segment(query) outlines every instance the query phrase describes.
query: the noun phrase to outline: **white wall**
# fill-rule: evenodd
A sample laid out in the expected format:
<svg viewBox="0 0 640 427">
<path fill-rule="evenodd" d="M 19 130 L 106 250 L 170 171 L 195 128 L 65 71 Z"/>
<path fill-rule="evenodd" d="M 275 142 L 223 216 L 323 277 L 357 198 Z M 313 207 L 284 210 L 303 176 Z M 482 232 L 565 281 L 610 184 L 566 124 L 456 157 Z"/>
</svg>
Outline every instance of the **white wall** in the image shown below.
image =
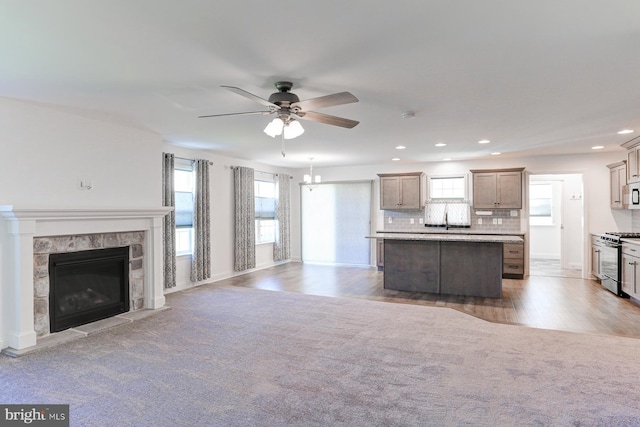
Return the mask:
<svg viewBox="0 0 640 427">
<path fill-rule="evenodd" d="M 17 208 L 41 208 L 142 207 L 161 206 L 161 160 L 162 144 L 159 135 L 151 132 L 72 114 L 51 106 L 0 98 L 0 205 L 13 205 Z M 78 179 L 91 179 L 93 186 L 91 190 L 80 190 Z"/>
</svg>

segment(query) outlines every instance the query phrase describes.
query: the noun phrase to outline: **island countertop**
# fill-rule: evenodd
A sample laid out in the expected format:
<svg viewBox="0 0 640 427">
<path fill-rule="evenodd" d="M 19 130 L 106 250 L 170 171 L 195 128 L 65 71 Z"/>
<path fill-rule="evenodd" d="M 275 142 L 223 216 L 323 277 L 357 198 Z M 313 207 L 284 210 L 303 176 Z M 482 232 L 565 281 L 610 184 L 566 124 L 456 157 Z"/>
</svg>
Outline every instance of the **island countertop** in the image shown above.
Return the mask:
<svg viewBox="0 0 640 427">
<path fill-rule="evenodd" d="M 502 235 L 480 234 L 466 234 L 412 233 L 379 232 L 373 235 L 367 236 L 365 238 L 393 240 L 410 240 L 433 241 L 466 242 L 514 243 L 523 243 L 523 239 L 515 235 Z"/>
</svg>

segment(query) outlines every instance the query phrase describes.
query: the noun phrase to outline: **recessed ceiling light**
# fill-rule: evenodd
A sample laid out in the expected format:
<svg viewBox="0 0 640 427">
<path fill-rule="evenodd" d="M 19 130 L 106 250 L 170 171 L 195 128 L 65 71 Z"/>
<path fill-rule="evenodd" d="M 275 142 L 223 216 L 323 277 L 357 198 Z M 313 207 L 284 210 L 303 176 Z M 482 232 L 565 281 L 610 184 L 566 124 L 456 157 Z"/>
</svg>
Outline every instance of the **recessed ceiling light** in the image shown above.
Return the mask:
<svg viewBox="0 0 640 427">
<path fill-rule="evenodd" d="M 484 139 L 477 142 L 480 144 L 485 144 L 490 143 L 490 140 Z"/>
<path fill-rule="evenodd" d="M 597 146 L 593 146 L 592 149 L 595 150 L 603 149 L 604 147 L 605 146 L 600 146 L 601 145 Z"/>
<path fill-rule="evenodd" d="M 449 161 L 452 159 L 450 158 L 444 158 L 443 161 Z"/>
<path fill-rule="evenodd" d="M 436 143 L 435 146 L 438 147 L 442 147 L 448 145 L 445 143 Z"/>
<path fill-rule="evenodd" d="M 630 129 L 626 129 L 616 132 L 621 135 L 633 133 L 634 131 Z"/>
<path fill-rule="evenodd" d="M 402 145 L 399 145 L 395 147 L 397 150 L 401 150 L 406 149 L 406 147 Z"/>
<path fill-rule="evenodd" d="M 397 158 L 393 158 L 390 160 L 394 161 L 398 161 L 401 159 L 399 158 L 395 157 Z"/>
<path fill-rule="evenodd" d="M 491 153 L 491 155 L 499 155 L 502 153 L 500 152 L 495 152 Z"/>
</svg>

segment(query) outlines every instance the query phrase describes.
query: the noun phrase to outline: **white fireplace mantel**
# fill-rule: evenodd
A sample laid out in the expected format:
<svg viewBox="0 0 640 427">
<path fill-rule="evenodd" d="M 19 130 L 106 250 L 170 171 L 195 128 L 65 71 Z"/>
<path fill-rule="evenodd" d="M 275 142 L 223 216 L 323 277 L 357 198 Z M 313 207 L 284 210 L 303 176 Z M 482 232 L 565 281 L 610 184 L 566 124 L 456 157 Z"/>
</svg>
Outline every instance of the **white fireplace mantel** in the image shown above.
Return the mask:
<svg viewBox="0 0 640 427">
<path fill-rule="evenodd" d="M 12 206 L 0 206 L 0 217 L 4 223 L 0 229 L 4 233 L 6 248 L 2 248 L 0 285 L 4 302 L 1 308 L 6 311 L 2 317 L 5 324 L 0 320 L 9 347 L 19 350 L 36 345 L 36 335 L 34 328 L 33 246 L 35 237 L 55 236 L 137 231 L 145 231 L 144 283 L 144 309 L 161 309 L 165 304 L 163 285 L 163 252 L 162 233 L 163 217 L 174 208 L 168 207 L 121 209 L 17 209 Z"/>
</svg>

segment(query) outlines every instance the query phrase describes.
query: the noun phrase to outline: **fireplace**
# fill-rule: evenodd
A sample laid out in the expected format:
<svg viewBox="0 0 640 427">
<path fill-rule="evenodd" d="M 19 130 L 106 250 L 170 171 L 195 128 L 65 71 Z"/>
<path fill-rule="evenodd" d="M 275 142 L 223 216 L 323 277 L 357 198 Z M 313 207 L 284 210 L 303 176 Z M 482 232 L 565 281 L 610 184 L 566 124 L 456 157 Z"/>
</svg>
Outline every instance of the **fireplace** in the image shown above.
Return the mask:
<svg viewBox="0 0 640 427">
<path fill-rule="evenodd" d="M 50 324 L 51 332 L 56 332 L 123 313 L 129 311 L 130 306 L 129 289 L 129 247 L 112 248 L 82 251 L 78 252 L 56 253 L 49 255 L 49 277 L 50 289 L 49 302 Z"/>
<path fill-rule="evenodd" d="M 169 207 L 98 209 L 22 209 L 11 206 L 0 206 L 0 291 L 0 350 L 9 347 L 16 350 L 23 350 L 36 345 L 38 340 L 50 335 L 50 310 L 49 256 L 58 253 L 79 252 L 129 246 L 129 311 L 162 309 L 165 304 L 163 284 L 163 230 L 164 216 L 174 208 Z"/>
</svg>

